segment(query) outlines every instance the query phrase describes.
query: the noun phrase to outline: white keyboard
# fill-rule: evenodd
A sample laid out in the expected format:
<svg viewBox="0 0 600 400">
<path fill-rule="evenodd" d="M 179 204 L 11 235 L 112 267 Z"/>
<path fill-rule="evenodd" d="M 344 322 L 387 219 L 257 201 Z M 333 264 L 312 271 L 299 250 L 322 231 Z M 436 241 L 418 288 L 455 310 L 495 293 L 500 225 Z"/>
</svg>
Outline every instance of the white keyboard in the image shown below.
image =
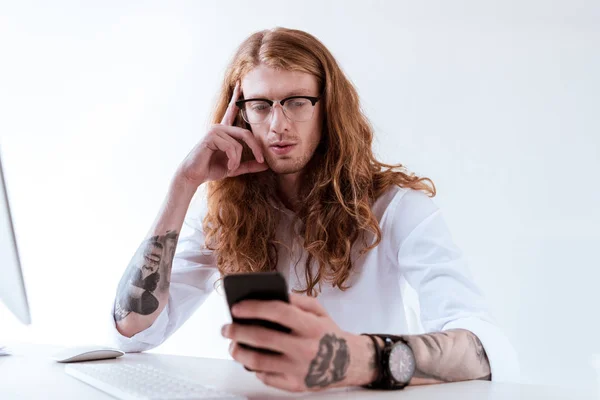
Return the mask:
<svg viewBox="0 0 600 400">
<path fill-rule="evenodd" d="M 121 400 L 133 400 L 146 399 L 151 400 L 176 399 L 227 400 L 247 400 L 246 397 L 223 392 L 199 384 L 193 381 L 167 372 L 145 364 L 113 363 L 96 364 L 87 362 L 85 363 L 69 364 L 65 366 L 65 372 L 74 377 Z"/>
</svg>

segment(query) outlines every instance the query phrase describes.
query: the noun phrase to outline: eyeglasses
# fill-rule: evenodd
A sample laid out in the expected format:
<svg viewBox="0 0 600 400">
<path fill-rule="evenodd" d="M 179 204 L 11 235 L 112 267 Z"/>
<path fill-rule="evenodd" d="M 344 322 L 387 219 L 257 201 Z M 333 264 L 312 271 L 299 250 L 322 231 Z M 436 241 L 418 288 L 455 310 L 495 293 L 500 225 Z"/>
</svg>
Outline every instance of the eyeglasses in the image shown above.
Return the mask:
<svg viewBox="0 0 600 400">
<path fill-rule="evenodd" d="M 278 103 L 282 106 L 284 114 L 287 118 L 293 121 L 300 122 L 308 121 L 312 118 L 314 111 L 314 107 L 321 97 L 301 96 L 292 96 L 279 101 L 259 98 L 255 99 L 240 100 L 235 103 L 240 108 L 243 119 L 250 124 L 260 124 L 268 120 L 272 113 L 274 104 Z"/>
</svg>

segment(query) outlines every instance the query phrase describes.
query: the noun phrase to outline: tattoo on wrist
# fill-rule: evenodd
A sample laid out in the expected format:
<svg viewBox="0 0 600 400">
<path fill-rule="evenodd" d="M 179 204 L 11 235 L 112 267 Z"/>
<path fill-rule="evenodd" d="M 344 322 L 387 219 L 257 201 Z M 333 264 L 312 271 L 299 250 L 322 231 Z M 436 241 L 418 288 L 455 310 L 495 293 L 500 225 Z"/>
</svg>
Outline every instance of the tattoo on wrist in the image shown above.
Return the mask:
<svg viewBox="0 0 600 400">
<path fill-rule="evenodd" d="M 138 249 L 119 284 L 114 309 L 114 319 L 119 322 L 132 312 L 144 315 L 150 315 L 158 309 L 160 303 L 156 295 L 166 293 L 170 285 L 170 274 L 178 237 L 178 233 L 174 231 L 169 231 L 164 235 L 154 236 L 145 241 Z"/>
<path fill-rule="evenodd" d="M 310 363 L 309 370 L 305 378 L 305 383 L 308 388 L 317 387 L 323 388 L 345 379 L 350 360 L 349 350 L 345 339 L 339 338 L 332 334 L 327 334 L 320 340 L 318 353 Z"/>
</svg>

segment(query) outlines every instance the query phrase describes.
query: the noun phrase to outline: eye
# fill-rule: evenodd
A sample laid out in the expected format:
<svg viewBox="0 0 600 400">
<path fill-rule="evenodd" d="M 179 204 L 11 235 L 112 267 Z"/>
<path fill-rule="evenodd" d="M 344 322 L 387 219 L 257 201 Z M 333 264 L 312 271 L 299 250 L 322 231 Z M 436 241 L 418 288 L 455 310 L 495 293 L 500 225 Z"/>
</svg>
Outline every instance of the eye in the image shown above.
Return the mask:
<svg viewBox="0 0 600 400">
<path fill-rule="evenodd" d="M 256 111 L 260 111 L 265 109 L 269 106 L 267 106 L 263 104 L 259 104 L 261 105 L 256 105 L 251 108 Z"/>
<path fill-rule="evenodd" d="M 261 101 L 257 101 L 253 102 L 250 102 L 246 104 L 246 108 L 251 111 L 254 112 L 262 112 L 267 111 L 270 109 L 270 105 L 268 103 Z"/>
<path fill-rule="evenodd" d="M 295 99 L 290 103 L 290 107 L 297 108 L 299 108 L 305 106 L 308 102 L 307 100 L 303 99 Z"/>
</svg>

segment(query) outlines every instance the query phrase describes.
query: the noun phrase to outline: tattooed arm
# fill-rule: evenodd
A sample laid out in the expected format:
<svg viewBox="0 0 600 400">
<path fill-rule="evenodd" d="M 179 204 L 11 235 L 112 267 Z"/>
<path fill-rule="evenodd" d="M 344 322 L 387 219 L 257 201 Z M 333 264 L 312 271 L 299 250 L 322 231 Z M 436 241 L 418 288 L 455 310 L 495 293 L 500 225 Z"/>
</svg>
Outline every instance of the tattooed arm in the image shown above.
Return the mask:
<svg viewBox="0 0 600 400">
<path fill-rule="evenodd" d="M 491 380 L 491 373 L 490 364 L 482 344 L 475 334 L 467 330 L 460 329 L 416 335 L 410 335 L 402 336 L 408 343 L 413 353 L 416 368 L 409 385 L 418 385 L 473 380 Z M 372 362 L 368 365 L 371 371 L 379 367 L 374 364 L 375 352 L 372 342 L 369 347 L 372 354 Z M 383 341 L 378 339 L 380 346 L 383 346 Z M 364 375 L 370 375 L 370 371 Z"/>
<path fill-rule="evenodd" d="M 131 261 L 119 285 L 114 311 L 114 315 L 118 330 L 122 335 L 130 337 L 150 327 L 167 304 L 169 294 L 171 269 L 178 237 L 184 221 L 187 210 L 198 187 L 206 182 L 219 180 L 224 178 L 265 171 L 270 167 L 264 162 L 262 147 L 250 131 L 233 125 L 239 110 L 235 103 L 241 96 L 241 85 L 238 81 L 232 89 L 232 97 L 220 124 L 212 125 L 204 137 L 190 152 L 179 166 L 161 210 L 149 233 L 150 238 L 143 242 Z M 252 149 L 255 160 L 243 161 L 241 140 Z"/>
<path fill-rule="evenodd" d="M 131 260 L 118 286 L 114 308 L 114 315 L 117 329 L 122 335 L 130 337 L 150 327 L 164 308 L 169 298 L 169 293 L 171 269 L 178 237 L 188 208 L 197 187 L 180 178 L 176 177 L 172 182 L 160 212 L 150 231 L 149 238 L 142 243 Z"/>
<path fill-rule="evenodd" d="M 416 363 L 416 370 L 410 384 L 424 384 L 473 380 L 491 380 L 491 371 L 489 361 L 481 342 L 473 333 L 467 330 L 457 329 L 434 333 L 406 336 L 405 338 L 413 351 Z"/>
<path fill-rule="evenodd" d="M 256 319 L 276 322 L 291 329 L 292 333 L 285 333 L 261 327 L 234 323 L 225 325 L 222 330 L 222 336 L 232 340 L 230 350 L 232 358 L 256 373 L 258 378 L 266 384 L 281 389 L 293 391 L 319 390 L 328 388 L 367 385 L 377 380 L 379 369 L 374 345 L 370 337 L 342 331 L 315 298 L 292 293 L 289 303 L 274 301 L 246 300 L 237 304 L 231 311 L 233 316 L 242 319 Z M 408 342 L 413 354 L 416 370 L 410 381 L 410 385 L 417 385 L 481 379 L 491 380 L 490 365 L 481 342 L 470 330 L 454 329 L 429 334 L 401 336 Z M 273 351 L 270 353 L 262 353 L 251 350 L 243 344 Z M 394 361 L 399 369 L 404 365 L 407 358 Z M 377 337 L 379 347 L 383 347 L 383 340 Z M 397 376 L 407 376 L 401 369 Z"/>
</svg>

